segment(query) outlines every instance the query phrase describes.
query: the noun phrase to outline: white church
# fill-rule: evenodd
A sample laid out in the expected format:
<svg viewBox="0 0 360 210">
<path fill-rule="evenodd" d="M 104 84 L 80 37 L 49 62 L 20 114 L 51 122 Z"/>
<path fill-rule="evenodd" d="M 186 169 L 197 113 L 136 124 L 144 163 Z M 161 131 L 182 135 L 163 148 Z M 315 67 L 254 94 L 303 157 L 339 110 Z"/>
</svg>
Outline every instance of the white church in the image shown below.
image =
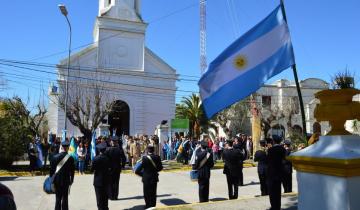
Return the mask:
<svg viewBox="0 0 360 210">
<path fill-rule="evenodd" d="M 145 37 L 147 25 L 141 17 L 141 0 L 99 0 L 99 11 L 93 31 L 94 43 L 81 51 L 71 55 L 70 59 L 69 96 L 74 95 L 76 91 L 82 92 L 92 92 L 95 83 L 101 82 L 101 90 L 106 94 L 103 98 L 104 102 L 116 102 L 117 107 L 121 107 L 121 110 L 115 110 L 107 116 L 104 124 L 108 124 L 110 132 L 115 128 L 117 135 L 126 134 L 130 135 L 141 134 L 154 134 L 155 127 L 165 120 L 169 121 L 174 118 L 175 110 L 176 81 L 178 77 L 175 70 L 153 52 L 145 46 Z M 66 77 L 68 58 L 59 62 L 58 69 L 58 88 L 50 87 L 49 92 L 48 122 L 50 133 L 60 136 L 64 127 L 65 117 L 64 112 L 58 105 L 59 94 L 64 94 Z M 68 134 L 76 136 L 82 136 L 80 131 L 68 121 Z"/>
</svg>

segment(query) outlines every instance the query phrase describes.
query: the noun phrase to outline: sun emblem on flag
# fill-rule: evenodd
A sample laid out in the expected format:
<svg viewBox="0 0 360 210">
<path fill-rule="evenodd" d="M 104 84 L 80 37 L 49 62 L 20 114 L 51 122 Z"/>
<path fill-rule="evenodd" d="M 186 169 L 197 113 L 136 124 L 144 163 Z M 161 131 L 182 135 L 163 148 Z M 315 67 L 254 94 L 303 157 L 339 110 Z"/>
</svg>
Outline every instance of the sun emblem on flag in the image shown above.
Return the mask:
<svg viewBox="0 0 360 210">
<path fill-rule="evenodd" d="M 236 56 L 233 62 L 234 62 L 234 64 L 235 68 L 239 70 L 243 70 L 247 65 L 248 62 L 246 57 L 243 55 L 240 55 Z"/>
</svg>

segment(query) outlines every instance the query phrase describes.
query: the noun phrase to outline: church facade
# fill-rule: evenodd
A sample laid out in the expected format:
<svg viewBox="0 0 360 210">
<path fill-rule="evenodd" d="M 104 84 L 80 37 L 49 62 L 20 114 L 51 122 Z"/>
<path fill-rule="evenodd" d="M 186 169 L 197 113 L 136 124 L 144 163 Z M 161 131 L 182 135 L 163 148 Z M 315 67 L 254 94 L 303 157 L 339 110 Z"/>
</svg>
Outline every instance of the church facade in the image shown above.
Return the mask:
<svg viewBox="0 0 360 210">
<path fill-rule="evenodd" d="M 95 95 L 96 90 L 102 92 L 102 103 L 113 102 L 118 108 L 105 117 L 104 124 L 109 126 L 110 131 L 115 130 L 117 135 L 126 134 L 130 135 L 141 134 L 153 134 L 156 127 L 164 120 L 169 121 L 174 118 L 175 110 L 176 81 L 178 77 L 175 70 L 153 52 L 145 46 L 145 36 L 147 25 L 141 18 L 141 0 L 99 0 L 99 12 L 95 24 L 93 35 L 94 43 L 81 51 L 74 54 L 70 57 L 70 75 L 68 79 L 69 89 L 69 99 L 75 95 L 80 96 L 80 101 L 86 101 L 86 94 Z M 64 111 L 58 106 L 59 95 L 64 94 L 68 59 L 63 59 L 58 66 L 58 88 L 50 87 L 49 92 L 48 125 L 51 133 L 61 135 L 65 120 Z M 69 135 L 81 136 L 80 131 L 68 121 L 68 131 Z"/>
</svg>

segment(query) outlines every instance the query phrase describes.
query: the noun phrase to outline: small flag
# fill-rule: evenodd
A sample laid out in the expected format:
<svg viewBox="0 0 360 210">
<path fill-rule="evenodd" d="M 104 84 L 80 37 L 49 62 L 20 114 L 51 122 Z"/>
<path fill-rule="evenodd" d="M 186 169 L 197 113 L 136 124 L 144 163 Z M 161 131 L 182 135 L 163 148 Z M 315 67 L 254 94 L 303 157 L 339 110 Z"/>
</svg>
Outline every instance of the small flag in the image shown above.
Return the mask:
<svg viewBox="0 0 360 210">
<path fill-rule="evenodd" d="M 76 162 L 77 158 L 77 145 L 75 141 L 75 138 L 72 136 L 70 140 L 70 144 L 68 152 L 69 155 L 73 157 Z"/>
<path fill-rule="evenodd" d="M 66 138 L 67 130 L 62 130 L 62 142 L 65 142 L 66 140 Z"/>
<path fill-rule="evenodd" d="M 200 93 L 202 101 L 207 117 L 210 118 L 217 113 L 236 102 L 245 98 L 260 88 L 267 80 L 283 71 L 287 68 L 295 64 L 295 61 L 288 27 L 282 13 L 281 6 L 278 6 L 272 13 L 254 27 L 233 43 L 224 51 L 211 63 L 207 72 L 203 75 L 198 84 L 200 89 Z"/>
<path fill-rule="evenodd" d="M 91 160 L 93 160 L 96 155 L 96 131 L 93 131 L 93 133 L 91 143 Z"/>
<path fill-rule="evenodd" d="M 42 148 L 41 142 L 39 137 L 36 137 L 35 144 L 36 144 L 36 148 L 38 153 L 37 162 L 36 161 L 37 165 L 38 168 L 42 168 L 43 166 L 43 159 L 44 161 L 43 157 Z"/>
<path fill-rule="evenodd" d="M 51 146 L 52 145 L 54 141 L 52 133 L 50 131 L 48 138 L 48 142 Z"/>
</svg>

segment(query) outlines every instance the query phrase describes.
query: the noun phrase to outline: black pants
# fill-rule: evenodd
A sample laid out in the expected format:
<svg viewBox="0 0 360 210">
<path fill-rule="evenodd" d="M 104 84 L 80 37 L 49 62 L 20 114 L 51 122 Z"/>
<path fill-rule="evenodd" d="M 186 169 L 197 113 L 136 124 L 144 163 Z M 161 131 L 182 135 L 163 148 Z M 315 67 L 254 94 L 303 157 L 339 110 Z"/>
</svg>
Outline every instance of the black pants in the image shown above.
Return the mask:
<svg viewBox="0 0 360 210">
<path fill-rule="evenodd" d="M 239 178 L 240 177 L 229 176 L 231 175 L 226 175 L 227 180 L 228 188 L 229 199 L 237 199 L 238 197 Z"/>
<path fill-rule="evenodd" d="M 241 170 L 241 171 L 239 179 L 239 186 L 243 186 L 244 185 L 243 176 L 243 163 L 241 163 L 241 167 L 242 165 Z"/>
<path fill-rule="evenodd" d="M 189 152 L 184 152 L 183 154 L 184 164 L 187 165 L 188 163 L 189 158 L 188 153 Z"/>
<path fill-rule="evenodd" d="M 271 206 L 271 210 L 280 210 L 281 208 L 281 179 L 268 179 L 268 187 L 270 202 Z"/>
<path fill-rule="evenodd" d="M 98 210 L 109 210 L 108 205 L 108 197 L 106 187 L 98 187 L 94 186 L 96 195 L 96 198 Z"/>
<path fill-rule="evenodd" d="M 149 183 L 143 183 L 143 189 L 145 204 L 145 209 L 156 206 L 157 190 L 157 182 L 153 183 L 151 182 Z"/>
<path fill-rule="evenodd" d="M 283 185 L 284 191 L 285 193 L 289 193 L 292 192 L 292 173 L 286 173 L 285 175 L 284 173 L 283 181 Z"/>
<path fill-rule="evenodd" d="M 30 163 L 29 168 L 30 172 L 34 171 L 36 168 L 36 164 L 37 160 L 36 156 L 31 156 L 33 155 L 29 156 Z"/>
<path fill-rule="evenodd" d="M 120 176 L 121 170 L 117 169 L 111 172 L 111 182 L 108 188 L 108 193 L 110 201 L 111 200 L 117 200 L 118 198 L 119 190 L 119 186 Z"/>
<path fill-rule="evenodd" d="M 199 198 L 200 202 L 208 202 L 209 200 L 209 179 L 198 179 L 199 191 Z"/>
<path fill-rule="evenodd" d="M 55 210 L 68 210 L 68 200 L 69 186 L 56 186 L 55 184 L 56 197 Z"/>
<path fill-rule="evenodd" d="M 268 195 L 268 189 L 267 182 L 266 178 L 267 178 L 265 173 L 260 174 L 259 172 L 258 174 L 260 182 L 261 195 L 263 196 Z"/>
</svg>

